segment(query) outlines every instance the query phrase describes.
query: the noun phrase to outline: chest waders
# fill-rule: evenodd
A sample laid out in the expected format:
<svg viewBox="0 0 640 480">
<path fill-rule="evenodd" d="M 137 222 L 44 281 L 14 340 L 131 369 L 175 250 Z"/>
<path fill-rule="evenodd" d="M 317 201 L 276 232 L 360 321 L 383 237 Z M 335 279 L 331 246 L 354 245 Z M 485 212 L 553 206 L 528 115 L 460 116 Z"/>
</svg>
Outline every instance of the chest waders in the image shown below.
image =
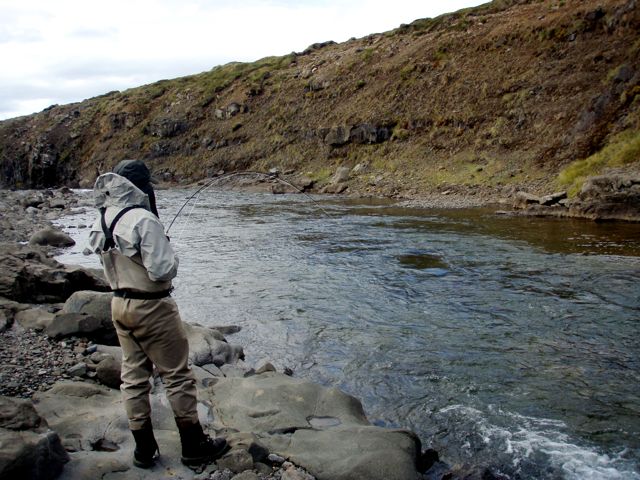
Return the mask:
<svg viewBox="0 0 640 480">
<path fill-rule="evenodd" d="M 107 226 L 106 218 L 106 208 L 100 208 L 102 229 L 105 239 L 101 255 L 105 276 L 115 296 L 125 298 L 150 300 L 163 298 L 169 296 L 172 290 L 170 281 L 157 282 L 150 279 L 139 252 L 131 257 L 122 254 L 116 247 L 114 236 L 114 230 L 119 220 L 129 211 L 144 207 L 138 206 L 128 206 L 118 212 L 112 221 L 110 226 Z"/>
</svg>

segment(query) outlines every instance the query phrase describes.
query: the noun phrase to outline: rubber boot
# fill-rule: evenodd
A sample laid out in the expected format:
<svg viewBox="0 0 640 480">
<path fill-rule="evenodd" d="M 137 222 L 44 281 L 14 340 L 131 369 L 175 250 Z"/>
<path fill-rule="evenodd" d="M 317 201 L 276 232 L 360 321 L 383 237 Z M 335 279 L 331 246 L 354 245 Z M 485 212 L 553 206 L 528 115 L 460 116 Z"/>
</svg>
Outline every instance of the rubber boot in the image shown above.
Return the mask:
<svg viewBox="0 0 640 480">
<path fill-rule="evenodd" d="M 155 464 L 155 453 L 160 451 L 154 435 L 151 422 L 147 421 L 140 430 L 132 430 L 132 432 L 136 445 L 134 452 L 133 464 L 137 467 L 146 469 L 150 468 Z"/>
<path fill-rule="evenodd" d="M 191 466 L 196 466 L 214 461 L 227 451 L 227 443 L 225 439 L 220 437 L 212 439 L 204 433 L 200 423 L 190 423 L 180 420 L 176 420 L 180 435 L 182 447 L 182 455 L 181 460 L 184 465 Z"/>
</svg>

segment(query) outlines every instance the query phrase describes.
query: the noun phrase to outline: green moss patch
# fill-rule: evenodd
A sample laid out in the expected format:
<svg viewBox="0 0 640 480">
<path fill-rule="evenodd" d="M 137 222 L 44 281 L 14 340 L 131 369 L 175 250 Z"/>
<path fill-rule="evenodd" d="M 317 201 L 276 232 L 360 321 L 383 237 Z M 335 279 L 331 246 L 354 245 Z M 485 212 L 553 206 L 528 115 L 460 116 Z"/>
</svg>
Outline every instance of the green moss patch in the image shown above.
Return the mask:
<svg viewBox="0 0 640 480">
<path fill-rule="evenodd" d="M 575 196 L 580 190 L 587 177 L 597 175 L 603 173 L 605 169 L 610 168 L 620 167 L 640 162 L 640 130 L 630 130 L 624 131 L 613 137 L 612 141 L 598 152 L 585 159 L 576 161 L 561 171 L 558 177 L 558 183 L 562 186 L 567 188 L 570 196 Z"/>
</svg>

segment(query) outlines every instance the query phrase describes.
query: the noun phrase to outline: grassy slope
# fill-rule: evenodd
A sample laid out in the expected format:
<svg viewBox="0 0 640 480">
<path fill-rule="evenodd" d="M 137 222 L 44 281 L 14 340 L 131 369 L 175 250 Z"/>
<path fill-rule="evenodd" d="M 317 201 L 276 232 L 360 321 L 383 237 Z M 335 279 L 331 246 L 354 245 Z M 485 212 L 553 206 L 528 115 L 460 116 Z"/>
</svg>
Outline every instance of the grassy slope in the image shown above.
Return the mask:
<svg viewBox="0 0 640 480">
<path fill-rule="evenodd" d="M 65 106 L 57 106 L 39 114 L 0 123 L 0 183 L 12 185 L 42 185 L 80 182 L 89 185 L 98 171 L 105 171 L 123 158 L 143 158 L 157 171 L 167 172 L 167 178 L 189 181 L 223 170 L 281 168 L 324 181 L 340 166 L 365 165 L 363 172 L 351 181 L 350 190 L 364 193 L 409 194 L 448 189 L 496 191 L 504 194 L 517 187 L 541 190 L 556 189 L 558 173 L 572 163 L 589 157 L 610 144 L 636 140 L 640 124 L 639 9 L 627 0 L 576 0 L 572 1 L 499 1 L 433 19 L 419 20 L 394 31 L 309 50 L 304 54 L 267 58 L 251 64 L 233 63 L 193 76 L 167 80 Z M 392 138 L 380 143 L 331 146 L 323 138 L 332 127 L 357 125 L 363 123 L 390 130 Z M 579 174 L 565 173 L 562 179 L 569 184 L 587 174 L 601 172 L 609 166 L 635 170 L 639 161 L 636 150 L 629 160 L 585 163 Z M 235 102 L 241 106 L 238 114 L 227 115 L 228 106 Z"/>
</svg>

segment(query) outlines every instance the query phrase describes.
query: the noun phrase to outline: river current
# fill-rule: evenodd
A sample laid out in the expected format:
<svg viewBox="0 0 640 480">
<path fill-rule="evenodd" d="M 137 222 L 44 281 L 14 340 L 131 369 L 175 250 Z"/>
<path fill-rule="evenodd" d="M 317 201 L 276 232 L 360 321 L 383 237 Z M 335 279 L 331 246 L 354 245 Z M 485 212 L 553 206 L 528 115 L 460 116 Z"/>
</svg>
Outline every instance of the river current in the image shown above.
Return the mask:
<svg viewBox="0 0 640 480">
<path fill-rule="evenodd" d="M 209 325 L 240 325 L 243 330 L 227 339 L 244 347 L 248 363 L 269 359 L 280 369 L 290 366 L 297 376 L 337 387 L 361 399 L 370 421 L 382 426 L 411 428 L 447 462 L 489 465 L 512 478 L 571 479 L 640 479 L 640 225 L 500 216 L 487 209 L 449 210 L 402 208 L 387 202 L 320 198 L 322 209 L 302 195 L 238 194 L 208 190 L 178 218 L 169 235 L 181 261 L 174 295 L 184 320 Z M 57 258 L 62 262 L 98 267 L 97 256 L 82 256 L 88 231 L 96 213 L 90 211 L 59 220 L 79 244 Z M 161 218 L 166 226 L 191 191 L 157 191 Z"/>
</svg>

